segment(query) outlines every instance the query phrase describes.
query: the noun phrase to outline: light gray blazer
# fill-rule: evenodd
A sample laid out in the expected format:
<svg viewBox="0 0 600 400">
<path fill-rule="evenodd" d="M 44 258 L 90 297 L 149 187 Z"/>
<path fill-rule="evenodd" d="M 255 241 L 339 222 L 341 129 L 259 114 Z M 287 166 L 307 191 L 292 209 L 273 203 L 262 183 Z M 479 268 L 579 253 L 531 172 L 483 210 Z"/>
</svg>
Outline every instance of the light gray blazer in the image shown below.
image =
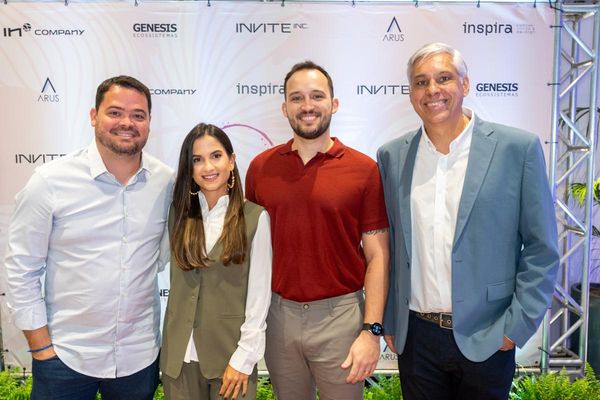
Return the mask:
<svg viewBox="0 0 600 400">
<path fill-rule="evenodd" d="M 487 122 L 475 117 L 473 134 L 465 179 L 459 207 L 452 251 L 452 307 L 455 339 L 463 355 L 473 361 L 482 361 L 488 358 L 502 346 L 504 335 L 521 347 L 534 334 L 551 300 L 558 266 L 557 233 L 554 207 L 547 179 L 542 148 L 536 136 L 518 129 Z M 387 334 L 395 336 L 395 346 L 400 354 L 403 350 L 407 334 L 411 280 L 411 223 L 410 196 L 413 168 L 422 131 L 418 129 L 388 143 L 378 149 L 377 158 L 384 186 L 386 204 L 390 225 L 391 274 L 390 289 L 385 311 L 384 326 Z"/>
</svg>

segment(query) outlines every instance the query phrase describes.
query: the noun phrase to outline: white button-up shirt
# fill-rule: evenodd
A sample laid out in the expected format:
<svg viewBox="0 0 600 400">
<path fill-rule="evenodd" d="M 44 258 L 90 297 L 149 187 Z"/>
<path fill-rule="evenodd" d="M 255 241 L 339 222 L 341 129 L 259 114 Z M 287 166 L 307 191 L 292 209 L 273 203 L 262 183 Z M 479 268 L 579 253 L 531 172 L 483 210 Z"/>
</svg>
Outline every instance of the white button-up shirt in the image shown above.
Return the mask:
<svg viewBox="0 0 600 400">
<path fill-rule="evenodd" d="M 471 110 L 463 109 L 464 114 L 469 117 L 470 121 L 462 132 L 450 144 L 450 152 L 445 155 L 438 151 L 428 137 L 423 126 L 414 166 L 411 189 L 411 208 L 412 252 L 410 309 L 419 312 L 452 312 L 452 281 L 451 256 L 457 217 L 469 155 L 472 136 L 474 115 Z"/>
<path fill-rule="evenodd" d="M 143 152 L 140 170 L 124 185 L 108 172 L 93 141 L 90 146 L 37 168 L 27 184 L 16 196 L 16 208 L 9 230 L 5 263 L 8 282 L 8 306 L 15 324 L 20 330 L 32 330 L 48 325 L 55 352 L 68 367 L 85 375 L 103 378 L 112 378 L 130 375 L 150 365 L 158 356 L 160 340 L 160 305 L 158 293 L 157 272 L 170 259 L 166 224 L 173 183 L 173 172 L 168 166 Z M 42 290 L 41 279 L 45 272 L 45 294 Z"/>
<path fill-rule="evenodd" d="M 256 231 L 251 245 L 247 295 L 245 313 L 245 320 L 240 329 L 241 333 L 237 348 L 231 357 L 229 363 L 234 369 L 247 375 L 251 374 L 256 363 L 263 357 L 265 349 L 265 341 L 266 319 L 271 299 L 272 249 L 271 243 L 270 224 L 268 213 L 264 210 L 259 217 Z M 206 251 L 210 252 L 221 235 L 224 225 L 225 216 L 229 203 L 229 196 L 225 195 L 219 198 L 216 205 L 210 211 L 204 195 L 200 191 L 198 195 L 201 208 L 206 244 Z M 184 358 L 184 362 L 198 361 L 198 356 L 191 332 Z"/>
</svg>

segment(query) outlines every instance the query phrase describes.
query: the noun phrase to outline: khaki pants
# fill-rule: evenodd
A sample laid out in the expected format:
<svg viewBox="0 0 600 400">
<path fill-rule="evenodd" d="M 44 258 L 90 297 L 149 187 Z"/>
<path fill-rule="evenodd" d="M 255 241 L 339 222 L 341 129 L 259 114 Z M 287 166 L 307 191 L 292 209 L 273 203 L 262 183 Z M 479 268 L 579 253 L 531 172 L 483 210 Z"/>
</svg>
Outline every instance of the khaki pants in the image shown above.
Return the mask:
<svg viewBox="0 0 600 400">
<path fill-rule="evenodd" d="M 352 344 L 362 330 L 364 302 L 363 291 L 327 299 L 304 303 L 286 300 L 274 293 L 267 320 L 266 347 L 265 359 L 273 387 L 278 400 L 315 400 L 317 387 L 321 400 L 359 400 L 363 398 L 364 383 L 349 384 L 345 381 L 351 369 L 342 369 L 341 365 L 346 358 Z"/>
<path fill-rule="evenodd" d="M 221 379 L 206 379 L 201 373 L 198 362 L 184 363 L 179 377 L 174 379 L 164 374 L 162 376 L 162 381 L 166 399 L 171 400 L 218 400 L 223 398 L 218 395 L 221 388 Z M 246 396 L 242 397 L 240 392 L 237 399 L 250 400 L 256 400 L 257 370 L 255 368 L 248 381 L 248 387 Z"/>
</svg>

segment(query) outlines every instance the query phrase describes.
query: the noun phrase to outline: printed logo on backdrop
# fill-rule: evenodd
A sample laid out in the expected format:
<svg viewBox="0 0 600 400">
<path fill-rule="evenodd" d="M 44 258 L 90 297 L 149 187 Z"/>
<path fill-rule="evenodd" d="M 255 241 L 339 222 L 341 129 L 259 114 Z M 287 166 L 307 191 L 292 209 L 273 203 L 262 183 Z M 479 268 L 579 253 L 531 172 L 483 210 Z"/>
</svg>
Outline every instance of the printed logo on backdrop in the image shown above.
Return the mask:
<svg viewBox="0 0 600 400">
<path fill-rule="evenodd" d="M 47 77 L 43 84 L 42 88 L 37 100 L 39 102 L 51 102 L 56 103 L 60 101 L 59 96 L 54 86 L 49 77 Z"/>
<path fill-rule="evenodd" d="M 405 34 L 403 33 L 399 23 L 396 17 L 393 17 L 387 25 L 387 29 L 382 39 L 383 42 L 403 42 L 405 39 Z"/>
<path fill-rule="evenodd" d="M 480 23 L 464 22 L 462 25 L 464 35 L 465 34 L 484 36 L 492 36 L 518 34 L 535 34 L 535 25 L 531 24 L 512 24 L 495 21 L 488 23 Z"/>
<path fill-rule="evenodd" d="M 247 22 L 245 23 L 241 22 L 235 23 L 235 33 L 240 34 L 291 34 L 295 32 L 309 29 L 308 23 L 302 22 L 267 22 L 263 21 L 261 22 Z"/>
<path fill-rule="evenodd" d="M 178 23 L 135 23 L 132 25 L 133 35 L 134 38 L 178 38 Z"/>
<path fill-rule="evenodd" d="M 376 96 L 374 95 L 381 96 L 409 95 L 409 85 L 405 84 L 370 84 L 366 83 L 364 84 L 360 83 L 356 85 L 356 95 Z"/>
<path fill-rule="evenodd" d="M 46 163 L 64 156 L 67 154 L 63 153 L 27 153 L 29 154 L 22 153 L 18 153 L 14 155 L 15 160 L 15 164 L 41 164 Z"/>
<path fill-rule="evenodd" d="M 152 88 L 148 90 L 150 91 L 151 95 L 156 96 L 185 96 L 194 95 L 197 91 L 197 89 L 187 88 Z"/>
<path fill-rule="evenodd" d="M 480 97 L 518 97 L 519 93 L 519 84 L 516 82 L 479 82 L 474 85 L 475 89 L 475 96 Z"/>
<path fill-rule="evenodd" d="M 252 96 L 257 96 L 259 97 L 272 95 L 283 96 L 284 94 L 284 86 L 281 84 L 272 83 L 268 82 L 268 83 L 263 82 L 259 83 L 244 83 L 238 82 L 235 87 L 236 93 L 237 95 Z"/>
<path fill-rule="evenodd" d="M 26 23 L 19 27 L 4 27 L 2 31 L 4 37 L 23 37 L 24 33 L 31 33 L 36 36 L 82 36 L 86 30 L 80 29 L 49 28 L 33 28 L 30 23 Z"/>
</svg>

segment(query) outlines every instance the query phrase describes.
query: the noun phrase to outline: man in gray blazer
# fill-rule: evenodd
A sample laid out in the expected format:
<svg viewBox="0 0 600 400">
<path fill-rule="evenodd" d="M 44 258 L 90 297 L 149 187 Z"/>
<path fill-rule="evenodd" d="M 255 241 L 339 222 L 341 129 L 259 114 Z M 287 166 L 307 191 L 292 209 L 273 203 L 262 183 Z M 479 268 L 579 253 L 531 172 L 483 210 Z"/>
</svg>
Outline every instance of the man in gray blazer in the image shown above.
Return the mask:
<svg viewBox="0 0 600 400">
<path fill-rule="evenodd" d="M 411 103 L 423 122 L 422 127 L 382 146 L 377 155 L 384 186 L 386 204 L 390 223 L 391 262 L 392 272 L 384 322 L 387 345 L 399 354 L 399 368 L 404 399 L 507 399 L 515 368 L 514 347 L 524 345 L 536 330 L 550 302 L 558 265 L 557 234 L 553 203 L 547 179 L 542 148 L 536 136 L 518 129 L 484 121 L 461 103 L 470 90 L 467 67 L 458 51 L 442 43 L 433 43 L 418 49 L 408 62 Z"/>
</svg>

